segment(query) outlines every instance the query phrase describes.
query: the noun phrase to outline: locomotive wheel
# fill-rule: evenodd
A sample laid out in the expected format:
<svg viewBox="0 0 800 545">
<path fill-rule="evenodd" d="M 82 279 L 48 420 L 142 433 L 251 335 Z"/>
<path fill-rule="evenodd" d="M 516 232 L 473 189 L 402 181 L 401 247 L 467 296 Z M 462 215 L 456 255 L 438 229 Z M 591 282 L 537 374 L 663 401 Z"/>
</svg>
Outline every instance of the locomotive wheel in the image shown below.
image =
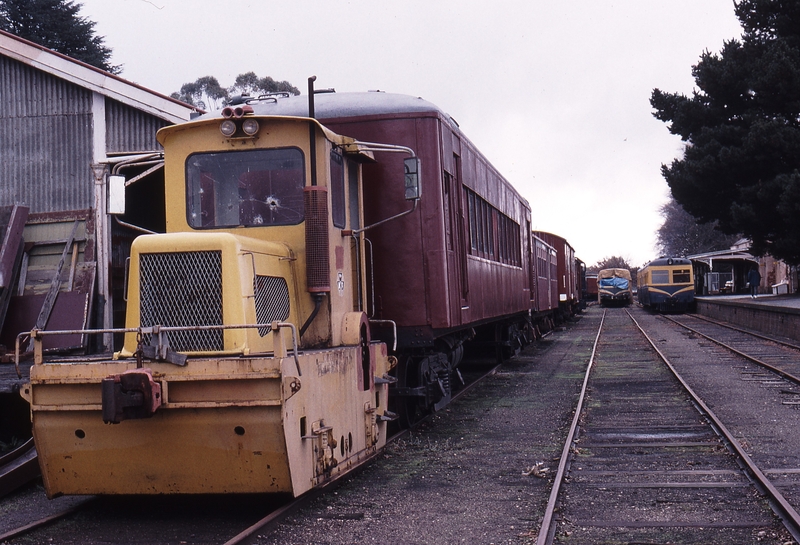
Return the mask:
<svg viewBox="0 0 800 545">
<path fill-rule="evenodd" d="M 435 410 L 439 410 L 449 403 L 451 396 L 448 359 L 444 353 L 435 353 L 419 359 L 407 357 L 398 368 L 398 387 L 416 389 L 423 395 L 407 396 L 400 396 L 396 408 L 401 420 L 401 425 L 408 427 L 413 425 Z"/>
</svg>

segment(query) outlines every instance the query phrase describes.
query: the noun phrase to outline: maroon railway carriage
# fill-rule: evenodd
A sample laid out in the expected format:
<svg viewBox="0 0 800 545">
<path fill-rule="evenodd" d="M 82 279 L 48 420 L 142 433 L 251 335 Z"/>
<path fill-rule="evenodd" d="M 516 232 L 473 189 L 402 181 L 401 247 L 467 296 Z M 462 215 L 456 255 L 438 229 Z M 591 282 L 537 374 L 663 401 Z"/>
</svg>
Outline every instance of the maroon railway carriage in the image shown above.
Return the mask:
<svg viewBox="0 0 800 545">
<path fill-rule="evenodd" d="M 421 160 L 421 197 L 417 211 L 364 232 L 373 251 L 365 257 L 371 264 L 372 319 L 393 321 L 397 326 L 398 382 L 395 393 L 408 398 L 411 412 L 444 406 L 450 399 L 450 379 L 463 354 L 462 344 L 476 336 L 497 343 L 506 353 L 515 351 L 531 338 L 530 315 L 532 297 L 529 237 L 531 212 L 528 202 L 508 183 L 464 135 L 454 120 L 435 105 L 416 97 L 378 92 L 360 93 L 319 93 L 315 95 L 315 117 L 332 130 L 362 141 L 399 145 L 411 148 Z M 402 154 L 375 151 L 376 163 L 364 165 L 365 224 L 369 225 L 409 209 L 409 203 L 403 198 Z M 307 97 L 289 97 L 253 105 L 257 113 L 280 115 L 308 115 Z M 391 340 L 392 328 L 374 328 L 374 335 Z"/>
<path fill-rule="evenodd" d="M 573 248 L 564 238 L 554 234 L 540 231 L 533 233 L 555 248 L 557 255 L 557 303 L 561 317 L 569 316 L 575 313 L 579 303 L 581 290 L 577 262 Z"/>
<path fill-rule="evenodd" d="M 556 249 L 536 235 L 532 234 L 534 253 L 533 257 L 535 273 L 535 296 L 532 303 L 532 309 L 535 318 L 540 317 L 548 318 L 554 310 L 558 308 L 558 282 L 557 265 L 558 261 Z"/>
</svg>

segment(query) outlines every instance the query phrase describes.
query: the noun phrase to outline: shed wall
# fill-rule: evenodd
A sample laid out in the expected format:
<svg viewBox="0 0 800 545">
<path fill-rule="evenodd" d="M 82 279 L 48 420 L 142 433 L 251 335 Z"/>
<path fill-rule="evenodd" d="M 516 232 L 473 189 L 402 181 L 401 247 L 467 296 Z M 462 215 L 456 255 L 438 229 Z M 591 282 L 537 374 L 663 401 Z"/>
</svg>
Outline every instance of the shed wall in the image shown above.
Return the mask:
<svg viewBox="0 0 800 545">
<path fill-rule="evenodd" d="M 156 132 L 161 128 L 171 123 L 111 99 L 106 99 L 106 148 L 108 154 L 123 152 L 127 153 L 145 151 L 160 151 L 164 149 L 156 140 Z"/>
<path fill-rule="evenodd" d="M 29 206 L 32 213 L 91 208 L 93 201 L 93 178 L 90 166 L 92 158 L 92 92 L 42 72 L 9 58 L 0 56 L 0 205 L 23 204 Z"/>
</svg>

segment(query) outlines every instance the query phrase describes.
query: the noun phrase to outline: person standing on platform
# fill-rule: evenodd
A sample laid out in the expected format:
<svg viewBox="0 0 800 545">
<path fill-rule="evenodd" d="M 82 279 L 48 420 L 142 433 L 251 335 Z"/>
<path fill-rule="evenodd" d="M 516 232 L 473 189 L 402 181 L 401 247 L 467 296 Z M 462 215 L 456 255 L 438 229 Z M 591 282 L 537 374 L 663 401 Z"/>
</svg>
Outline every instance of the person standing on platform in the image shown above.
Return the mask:
<svg viewBox="0 0 800 545">
<path fill-rule="evenodd" d="M 761 276 L 756 266 L 753 266 L 748 273 L 747 278 L 750 289 L 751 298 L 756 298 L 760 284 L 761 280 Z"/>
</svg>

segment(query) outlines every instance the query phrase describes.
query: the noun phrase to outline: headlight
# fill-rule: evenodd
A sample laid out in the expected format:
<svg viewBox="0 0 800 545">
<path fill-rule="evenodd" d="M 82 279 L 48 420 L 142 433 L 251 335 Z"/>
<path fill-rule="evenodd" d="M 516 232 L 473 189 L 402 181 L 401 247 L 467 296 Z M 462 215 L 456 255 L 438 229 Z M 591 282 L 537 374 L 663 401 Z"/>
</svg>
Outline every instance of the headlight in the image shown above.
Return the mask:
<svg viewBox="0 0 800 545">
<path fill-rule="evenodd" d="M 223 135 L 227 137 L 231 136 L 235 133 L 237 128 L 235 123 L 229 119 L 225 119 L 220 125 L 220 130 Z"/>
<path fill-rule="evenodd" d="M 243 132 L 249 136 L 253 136 L 258 132 L 259 128 L 259 124 L 257 120 L 252 118 L 246 118 L 242 124 L 242 128 Z"/>
</svg>

